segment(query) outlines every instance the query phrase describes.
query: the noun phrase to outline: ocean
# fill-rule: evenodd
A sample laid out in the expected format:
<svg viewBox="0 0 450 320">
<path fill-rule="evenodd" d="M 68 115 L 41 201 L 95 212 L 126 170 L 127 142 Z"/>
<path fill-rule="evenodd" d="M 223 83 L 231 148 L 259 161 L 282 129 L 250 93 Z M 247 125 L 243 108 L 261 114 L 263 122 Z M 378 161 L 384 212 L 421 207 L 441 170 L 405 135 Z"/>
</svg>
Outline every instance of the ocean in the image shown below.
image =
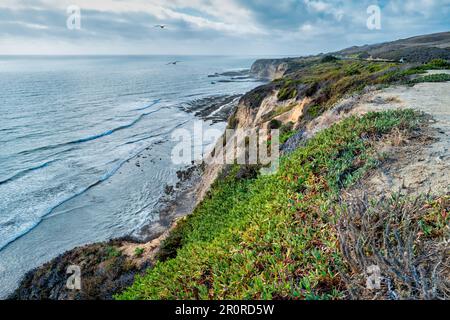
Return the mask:
<svg viewBox="0 0 450 320">
<path fill-rule="evenodd" d="M 247 77 L 220 76 L 221 73 L 248 69 L 255 59 L 250 57 L 158 56 L 50 57 L 5 57 L 0 58 L 0 297 L 4 297 L 12 291 L 26 272 L 74 247 L 128 235 L 159 218 L 156 208 L 166 185 L 177 183 L 176 171 L 183 168 L 173 164 L 170 158 L 172 148 L 176 142 L 171 140 L 171 133 L 178 128 L 191 129 L 198 117 L 186 107 L 211 101 L 230 103 L 227 97 L 242 94 L 259 85 L 258 81 Z M 205 122 L 205 126 L 225 129 L 224 121 Z M 174 66 L 166 64 L 174 60 L 182 61 Z"/>
</svg>

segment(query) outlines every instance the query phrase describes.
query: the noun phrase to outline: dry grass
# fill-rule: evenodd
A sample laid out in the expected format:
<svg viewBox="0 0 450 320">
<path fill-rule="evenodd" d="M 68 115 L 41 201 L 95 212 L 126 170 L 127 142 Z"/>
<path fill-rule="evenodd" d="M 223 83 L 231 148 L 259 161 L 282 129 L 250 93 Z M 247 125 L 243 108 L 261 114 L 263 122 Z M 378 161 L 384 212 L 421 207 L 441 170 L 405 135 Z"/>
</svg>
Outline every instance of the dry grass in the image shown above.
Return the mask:
<svg viewBox="0 0 450 320">
<path fill-rule="evenodd" d="M 400 147 L 406 145 L 410 142 L 411 134 L 411 133 L 406 130 L 397 128 L 394 128 L 383 140 L 385 144 L 388 144 L 395 147 Z"/>
<path fill-rule="evenodd" d="M 347 270 L 341 270 L 341 275 L 347 286 L 349 298 L 358 299 L 448 299 L 450 295 L 450 266 L 449 223 L 450 195 L 438 197 L 420 196 L 415 197 L 397 194 L 392 196 L 375 201 L 369 201 L 367 196 L 356 197 L 342 206 L 342 211 L 338 227 L 341 251 L 345 259 Z M 367 272 L 371 266 L 377 266 L 381 271 L 381 288 L 377 290 L 368 289 L 366 283 L 368 277 Z"/>
<path fill-rule="evenodd" d="M 400 98 L 393 96 L 386 98 L 386 102 L 391 103 L 402 103 L 402 100 Z"/>
</svg>

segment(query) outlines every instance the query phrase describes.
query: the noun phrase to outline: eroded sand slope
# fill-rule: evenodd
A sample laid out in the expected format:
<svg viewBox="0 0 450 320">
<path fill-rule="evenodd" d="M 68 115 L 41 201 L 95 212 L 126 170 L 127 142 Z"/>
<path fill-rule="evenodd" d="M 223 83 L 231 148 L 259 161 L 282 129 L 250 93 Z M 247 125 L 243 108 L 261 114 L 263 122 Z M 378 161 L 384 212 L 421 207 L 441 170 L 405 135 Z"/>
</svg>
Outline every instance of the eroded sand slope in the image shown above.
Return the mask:
<svg viewBox="0 0 450 320">
<path fill-rule="evenodd" d="M 413 192 L 424 193 L 430 191 L 434 193 L 449 192 L 450 183 L 450 82 L 443 83 L 426 83 L 418 84 L 413 87 L 403 86 L 398 86 L 385 89 L 380 92 L 374 93 L 373 98 L 361 103 L 356 109 L 365 111 L 377 109 L 406 108 L 411 108 L 422 111 L 432 116 L 430 130 L 424 132 L 420 144 L 407 142 L 403 152 L 391 156 L 397 157 L 397 161 L 391 169 L 386 172 L 380 170 L 370 178 L 372 183 L 376 185 L 383 181 L 388 184 L 392 191 L 398 191 L 405 188 Z M 379 101 L 388 101 L 380 105 Z"/>
</svg>

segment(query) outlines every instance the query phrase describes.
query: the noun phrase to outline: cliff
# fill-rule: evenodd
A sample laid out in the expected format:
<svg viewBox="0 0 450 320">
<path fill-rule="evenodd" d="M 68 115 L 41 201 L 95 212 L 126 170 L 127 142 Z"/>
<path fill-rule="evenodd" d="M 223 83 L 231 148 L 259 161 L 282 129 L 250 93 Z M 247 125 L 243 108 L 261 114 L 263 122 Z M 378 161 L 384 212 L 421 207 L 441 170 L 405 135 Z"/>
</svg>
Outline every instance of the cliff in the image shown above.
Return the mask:
<svg viewBox="0 0 450 320">
<path fill-rule="evenodd" d="M 450 63 L 444 59 L 399 63 L 395 61 L 375 61 L 341 54 L 340 59 L 332 55 L 274 60 L 258 60 L 252 67 L 252 74 L 274 80 L 244 95 L 228 121 L 228 128 L 279 128 L 283 154 L 278 172 L 268 176 L 259 175 L 260 166 L 210 165 L 205 167 L 200 183 L 194 189 L 198 201 L 192 213 L 175 221 L 166 233 L 148 243 L 134 243 L 128 239 L 76 249 L 30 273 L 15 294 L 17 299 L 58 298 L 179 299 L 440 299 L 449 292 L 448 248 L 450 199 L 450 167 L 449 162 L 450 134 L 448 105 L 450 101 Z M 71 260 L 89 267 L 83 279 L 89 286 L 74 296 L 60 290 L 64 276 L 53 277 L 54 272 L 61 272 Z M 367 290 L 365 274 L 367 265 L 379 265 L 384 280 L 379 291 Z M 433 41 L 419 40 L 434 46 L 441 36 Z M 86 257 L 99 257 L 96 264 Z M 432 185 L 433 193 L 423 197 Z M 353 56 L 354 50 L 345 53 Z M 136 274 L 143 275 L 133 280 Z"/>
<path fill-rule="evenodd" d="M 271 83 L 251 91 L 242 98 L 236 111 L 229 119 L 229 128 L 280 128 L 284 152 L 278 172 L 269 176 L 258 175 L 258 167 L 231 165 L 211 165 L 206 168 L 198 204 L 193 213 L 180 221 L 161 247 L 166 253 L 150 272 L 116 298 L 121 299 L 441 299 L 450 289 L 445 279 L 450 275 L 448 250 L 450 197 L 449 180 L 450 173 L 449 156 L 450 136 L 448 104 L 450 100 L 450 88 L 449 61 L 435 60 L 422 65 L 354 60 L 320 59 Z M 383 278 L 377 291 L 367 287 L 366 268 L 371 265 L 379 266 Z M 432 185 L 434 193 L 426 194 Z"/>
</svg>

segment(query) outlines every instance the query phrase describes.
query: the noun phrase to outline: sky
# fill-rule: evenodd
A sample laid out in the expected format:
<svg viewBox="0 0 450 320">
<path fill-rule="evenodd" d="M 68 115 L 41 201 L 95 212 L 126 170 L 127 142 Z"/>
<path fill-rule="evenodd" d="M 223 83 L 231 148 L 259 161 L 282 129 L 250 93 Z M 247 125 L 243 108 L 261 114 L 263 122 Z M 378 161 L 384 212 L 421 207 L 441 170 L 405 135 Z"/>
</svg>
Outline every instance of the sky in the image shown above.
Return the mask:
<svg viewBox="0 0 450 320">
<path fill-rule="evenodd" d="M 340 0 L 0 0 L 0 55 L 27 54 L 39 55 L 118 54 L 211 55 L 246 55 L 259 56 L 306 55 L 334 51 L 355 45 L 370 44 L 413 36 L 450 30 L 450 0 L 360 0 L 356 1 Z M 373 11 L 368 13 L 367 8 L 373 4 L 380 8 L 380 28 L 368 28 L 367 20 L 372 17 Z M 158 24 L 166 25 L 165 29 L 157 28 Z"/>
</svg>

